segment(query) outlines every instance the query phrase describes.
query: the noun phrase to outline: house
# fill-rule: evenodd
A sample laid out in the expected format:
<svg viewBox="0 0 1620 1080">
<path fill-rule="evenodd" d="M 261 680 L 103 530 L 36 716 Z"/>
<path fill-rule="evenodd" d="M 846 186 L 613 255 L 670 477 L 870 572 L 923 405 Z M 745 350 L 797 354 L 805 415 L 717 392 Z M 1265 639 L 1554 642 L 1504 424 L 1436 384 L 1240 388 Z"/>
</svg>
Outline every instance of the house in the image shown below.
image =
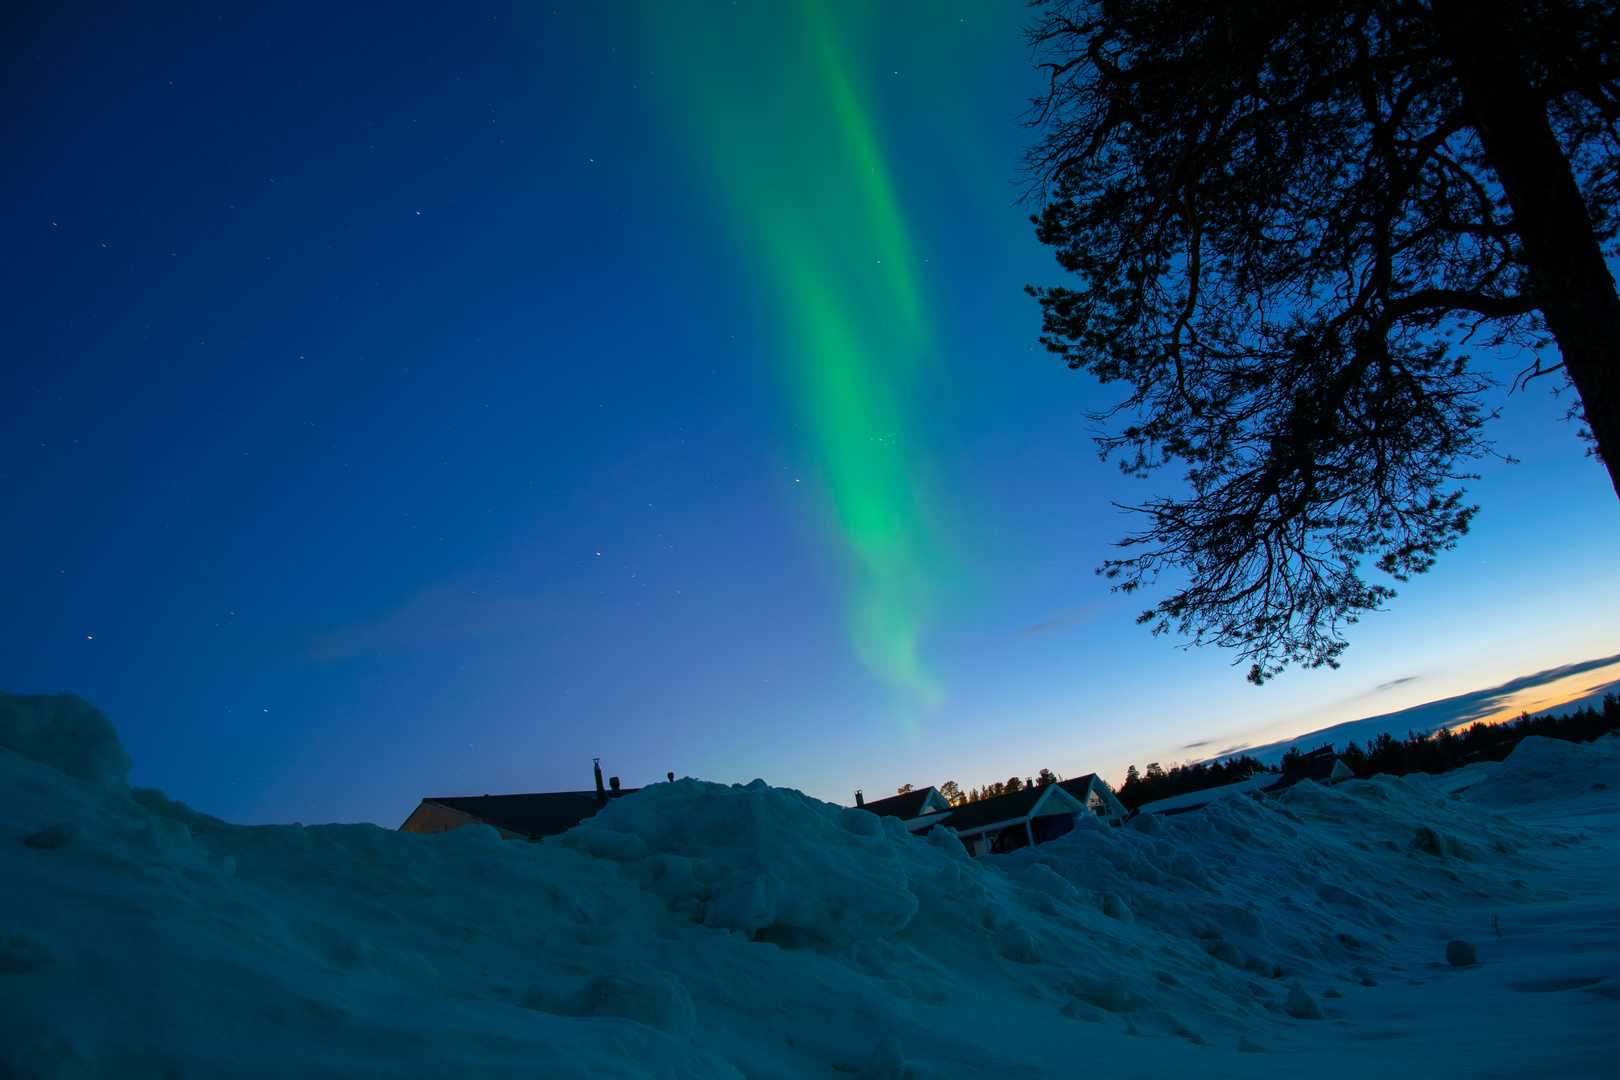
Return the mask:
<svg viewBox="0 0 1620 1080">
<path fill-rule="evenodd" d="M 1175 814 L 1197 809 L 1215 801 L 1236 795 L 1257 795 L 1280 780 L 1280 774 L 1261 772 L 1228 784 L 1173 796 L 1143 804 L 1135 809 L 1130 816 L 1134 817 L 1141 814 Z"/>
<path fill-rule="evenodd" d="M 1122 824 L 1128 814 L 1127 809 L 1108 785 L 1094 773 L 1072 779 L 1059 781 L 1058 786 L 1077 799 L 1095 816 L 1109 825 L 1116 826 Z"/>
<path fill-rule="evenodd" d="M 1073 829 L 1078 815 L 1089 812 L 1086 804 L 1058 783 L 1028 787 L 1017 791 L 960 805 L 934 824 L 943 824 L 955 830 L 970 855 L 999 854 L 1055 839 Z"/>
<path fill-rule="evenodd" d="M 1302 766 L 1284 773 L 1261 772 L 1230 784 L 1170 797 L 1142 805 L 1130 814 L 1176 814 L 1198 809 L 1212 802 L 1236 795 L 1247 795 L 1257 798 L 1273 797 L 1306 780 L 1332 785 L 1354 777 L 1353 771 L 1335 754 L 1312 754 Z"/>
<path fill-rule="evenodd" d="M 1300 766 L 1281 774 L 1276 783 L 1264 789 L 1267 794 L 1277 794 L 1307 779 L 1329 786 L 1354 777 L 1354 773 L 1344 761 L 1330 751 L 1324 752 L 1318 751 L 1308 755 Z"/>
<path fill-rule="evenodd" d="M 1002 853 L 1054 839 L 1073 829 L 1078 814 L 1089 814 L 1113 826 L 1124 822 L 1128 811 L 1104 781 L 1095 773 L 1045 786 L 1035 786 L 954 807 L 933 786 L 870 802 L 857 790 L 856 806 L 878 815 L 901 818 L 910 832 L 923 834 L 939 823 L 954 828 L 970 854 Z"/>
<path fill-rule="evenodd" d="M 584 791 L 432 798 L 424 798 L 400 827 L 399 831 L 428 834 L 445 832 L 470 824 L 485 824 L 496 828 L 503 838 L 535 841 L 565 832 L 596 814 L 612 800 L 640 789 L 621 789 L 618 776 L 610 778 L 610 788 L 605 789 L 598 759 L 594 764 L 596 791 Z"/>
<path fill-rule="evenodd" d="M 911 832 L 923 832 L 951 813 L 953 809 L 948 801 L 934 786 L 902 793 L 894 796 L 866 803 L 862 792 L 856 791 L 856 806 L 878 815 L 900 818 Z"/>
</svg>

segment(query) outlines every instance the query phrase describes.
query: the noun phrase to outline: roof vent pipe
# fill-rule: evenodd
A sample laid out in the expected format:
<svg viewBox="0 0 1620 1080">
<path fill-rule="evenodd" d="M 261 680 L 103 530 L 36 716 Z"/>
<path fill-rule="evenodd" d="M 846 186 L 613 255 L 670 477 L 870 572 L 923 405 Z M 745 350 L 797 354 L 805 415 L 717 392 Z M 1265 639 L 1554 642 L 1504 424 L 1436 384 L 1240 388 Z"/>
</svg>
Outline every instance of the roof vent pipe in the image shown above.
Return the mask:
<svg viewBox="0 0 1620 1080">
<path fill-rule="evenodd" d="M 858 789 L 855 793 L 855 801 L 857 807 L 864 807 L 864 796 L 862 791 Z"/>
<path fill-rule="evenodd" d="M 603 782 L 603 776 L 600 767 L 600 758 L 593 758 L 593 767 L 595 782 L 596 795 L 598 800 L 605 802 L 607 798 Z"/>
</svg>

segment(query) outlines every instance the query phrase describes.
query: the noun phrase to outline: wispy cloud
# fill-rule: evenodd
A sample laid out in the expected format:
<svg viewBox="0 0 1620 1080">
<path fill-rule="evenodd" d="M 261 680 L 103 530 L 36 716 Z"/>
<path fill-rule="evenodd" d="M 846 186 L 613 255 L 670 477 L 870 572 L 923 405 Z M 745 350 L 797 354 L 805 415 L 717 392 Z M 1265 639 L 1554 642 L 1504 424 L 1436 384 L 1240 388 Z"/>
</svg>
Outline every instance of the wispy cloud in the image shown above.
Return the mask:
<svg viewBox="0 0 1620 1080">
<path fill-rule="evenodd" d="M 1032 636 L 1051 632 L 1079 624 L 1094 616 L 1103 607 L 1104 601 L 1094 600 L 1069 608 L 1042 622 L 1019 631 L 1017 636 Z"/>
<path fill-rule="evenodd" d="M 316 632 L 296 659 L 306 663 L 326 663 L 365 654 L 485 637 L 523 626 L 552 621 L 560 614 L 536 598 L 498 595 L 455 586 L 437 586 L 423 590 L 416 597 L 375 619 L 356 621 Z"/>
</svg>

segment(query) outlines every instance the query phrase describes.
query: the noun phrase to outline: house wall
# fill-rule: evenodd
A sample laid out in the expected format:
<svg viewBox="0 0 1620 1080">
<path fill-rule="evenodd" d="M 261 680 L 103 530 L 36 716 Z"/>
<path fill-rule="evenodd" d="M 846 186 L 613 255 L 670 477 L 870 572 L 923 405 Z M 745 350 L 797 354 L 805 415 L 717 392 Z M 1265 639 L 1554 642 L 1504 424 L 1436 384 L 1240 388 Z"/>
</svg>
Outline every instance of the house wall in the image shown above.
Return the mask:
<svg viewBox="0 0 1620 1080">
<path fill-rule="evenodd" d="M 1031 825 L 1036 845 L 1056 839 L 1074 829 L 1076 815 L 1072 813 L 1066 813 L 1033 818 Z"/>
<path fill-rule="evenodd" d="M 1075 828 L 1076 812 L 1065 812 L 1060 814 L 1045 815 L 1023 821 L 985 833 L 972 834 L 959 837 L 970 856 L 975 857 L 985 854 L 1003 854 L 1028 846 L 1031 831 L 1037 845 L 1056 839 Z"/>
</svg>

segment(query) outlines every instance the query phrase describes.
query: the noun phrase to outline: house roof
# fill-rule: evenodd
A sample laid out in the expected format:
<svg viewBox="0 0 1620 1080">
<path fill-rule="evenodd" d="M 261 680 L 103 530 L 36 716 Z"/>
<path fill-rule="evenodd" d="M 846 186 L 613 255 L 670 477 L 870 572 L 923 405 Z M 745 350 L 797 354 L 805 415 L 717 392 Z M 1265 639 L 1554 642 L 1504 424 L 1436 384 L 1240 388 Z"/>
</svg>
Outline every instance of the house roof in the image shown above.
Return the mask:
<svg viewBox="0 0 1620 1080">
<path fill-rule="evenodd" d="M 592 792 L 564 792 L 433 798 L 422 800 L 479 820 L 506 831 L 535 839 L 563 833 L 596 814 L 605 804 Z M 606 793 L 610 799 L 620 797 L 639 789 L 623 789 Z"/>
<path fill-rule="evenodd" d="M 1114 814 L 1125 814 L 1125 808 L 1110 787 L 1094 773 L 1058 782 L 1059 786 L 1082 803 L 1087 804 L 1093 790 L 1103 797 Z"/>
<path fill-rule="evenodd" d="M 1014 822 L 1022 820 L 1041 810 L 1051 813 L 1071 813 L 1084 809 L 1084 803 L 1057 784 L 1023 788 L 1018 791 L 969 803 L 958 807 L 941 822 L 960 833 L 969 832 L 1005 822 Z M 1044 799 L 1055 799 L 1059 805 L 1041 805 Z"/>
<path fill-rule="evenodd" d="M 1324 756 L 1301 767 L 1282 774 L 1262 772 L 1232 783 L 1170 797 L 1145 804 L 1138 808 L 1137 813 L 1177 813 L 1199 808 L 1209 803 L 1235 794 L 1274 793 L 1285 790 L 1307 779 L 1319 782 L 1350 778 L 1354 774 L 1337 756 Z"/>
<path fill-rule="evenodd" d="M 1291 787 L 1307 779 L 1318 782 L 1327 781 L 1336 777 L 1348 778 L 1354 774 L 1337 756 L 1323 756 L 1318 759 L 1282 774 L 1275 784 L 1270 785 L 1264 790 L 1273 791 L 1280 791 Z"/>
<path fill-rule="evenodd" d="M 1227 784 L 1169 797 L 1143 804 L 1137 808 L 1136 813 L 1145 814 L 1180 812 L 1200 807 L 1214 801 L 1234 795 L 1258 792 L 1271 787 L 1279 778 L 1278 774 L 1263 772 Z"/>
<path fill-rule="evenodd" d="M 860 808 L 881 816 L 892 816 L 908 820 L 919 816 L 928 811 L 928 803 L 933 802 L 939 807 L 948 808 L 948 804 L 934 787 L 928 787 L 865 803 Z"/>
<path fill-rule="evenodd" d="M 1089 792 L 1092 782 L 1097 779 L 1095 773 L 1064 780 L 1058 781 L 1059 786 L 1077 797 L 1082 797 L 1083 793 Z"/>
</svg>

